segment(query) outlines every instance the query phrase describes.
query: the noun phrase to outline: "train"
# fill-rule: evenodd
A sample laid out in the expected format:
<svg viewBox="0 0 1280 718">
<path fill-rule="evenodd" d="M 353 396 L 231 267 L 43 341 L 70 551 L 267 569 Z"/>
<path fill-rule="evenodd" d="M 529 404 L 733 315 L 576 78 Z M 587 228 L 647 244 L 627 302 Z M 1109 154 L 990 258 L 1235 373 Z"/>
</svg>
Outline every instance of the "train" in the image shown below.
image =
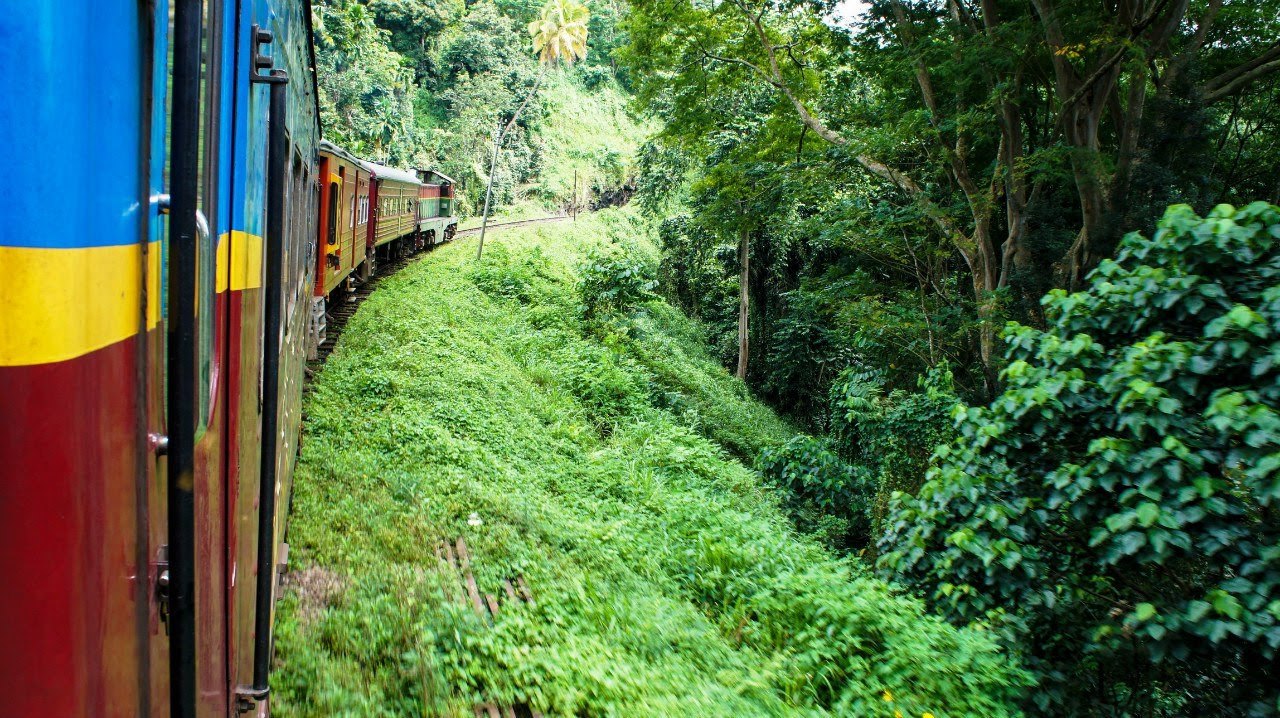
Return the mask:
<svg viewBox="0 0 1280 718">
<path fill-rule="evenodd" d="M 320 188 L 316 251 L 317 262 L 309 329 L 308 358 L 315 358 L 320 345 L 327 341 L 327 318 L 334 305 L 351 298 L 351 291 L 377 274 L 378 266 L 453 239 L 457 230 L 453 180 L 437 170 L 425 169 L 410 171 L 392 168 L 361 159 L 330 142 L 321 139 L 318 153 Z"/>
<path fill-rule="evenodd" d="M 323 140 L 310 4 L 304 0 L 51 0 L 10 4 L 0 16 L 0 136 L 7 170 L 0 181 L 7 208 L 0 230 L 0 572 L 6 578 L 0 608 L 6 626 L 0 669 L 6 716 L 264 716 L 269 713 L 273 614 L 280 576 L 288 561 L 287 510 L 300 438 L 306 361 L 326 340 L 326 316 L 389 261 L 451 239 L 457 226 L 453 180 L 435 171 L 397 169 L 374 164 Z"/>
</svg>

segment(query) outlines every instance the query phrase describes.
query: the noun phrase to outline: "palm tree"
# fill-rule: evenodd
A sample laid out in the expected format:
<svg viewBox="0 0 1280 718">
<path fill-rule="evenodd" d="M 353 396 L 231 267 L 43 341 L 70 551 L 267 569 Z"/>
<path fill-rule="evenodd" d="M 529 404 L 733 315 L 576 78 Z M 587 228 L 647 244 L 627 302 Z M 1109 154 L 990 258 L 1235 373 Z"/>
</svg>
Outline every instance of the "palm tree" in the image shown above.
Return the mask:
<svg viewBox="0 0 1280 718">
<path fill-rule="evenodd" d="M 586 56 L 587 42 L 589 12 L 586 6 L 574 0 L 549 0 L 542 10 L 541 18 L 530 23 L 528 29 L 541 62 L 544 66 L 562 63 L 569 64 Z"/>
<path fill-rule="evenodd" d="M 589 11 L 587 7 L 576 0 L 548 0 L 539 18 L 528 25 L 534 51 L 539 57 L 540 69 L 534 85 L 508 121 L 496 134 L 482 216 L 482 226 L 477 252 L 477 261 L 482 256 L 492 191 L 500 149 L 505 137 L 540 86 L 547 67 L 571 64 L 586 57 Z"/>
</svg>

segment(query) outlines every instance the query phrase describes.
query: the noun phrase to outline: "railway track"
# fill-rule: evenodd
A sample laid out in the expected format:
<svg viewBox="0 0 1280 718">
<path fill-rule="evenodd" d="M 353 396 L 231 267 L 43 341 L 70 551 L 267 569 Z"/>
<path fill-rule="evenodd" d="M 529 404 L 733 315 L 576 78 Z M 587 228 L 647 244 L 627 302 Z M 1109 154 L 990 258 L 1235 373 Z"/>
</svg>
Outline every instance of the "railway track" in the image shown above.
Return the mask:
<svg viewBox="0 0 1280 718">
<path fill-rule="evenodd" d="M 533 224 L 563 221 L 571 219 L 570 215 L 565 214 L 563 215 L 554 215 L 546 217 L 497 223 L 490 223 L 488 226 L 488 231 L 493 231 L 499 229 L 506 229 Z M 455 236 L 464 236 L 477 235 L 480 231 L 480 227 L 475 227 L 464 230 L 459 230 Z"/>
<path fill-rule="evenodd" d="M 393 260 L 390 264 L 379 268 L 376 275 L 347 295 L 347 301 L 336 307 L 331 308 L 326 315 L 326 340 L 319 345 L 317 359 L 307 361 L 307 378 L 308 382 L 324 363 L 336 344 L 347 323 L 358 310 L 361 303 L 371 295 L 385 278 L 395 275 L 399 270 L 417 258 L 427 255 L 434 248 L 430 248 L 422 252 Z M 557 222 L 569 219 L 569 215 L 553 215 L 547 217 L 492 223 L 488 224 L 488 231 L 492 232 L 536 224 Z M 479 234 L 480 227 L 456 231 L 455 239 Z"/>
</svg>

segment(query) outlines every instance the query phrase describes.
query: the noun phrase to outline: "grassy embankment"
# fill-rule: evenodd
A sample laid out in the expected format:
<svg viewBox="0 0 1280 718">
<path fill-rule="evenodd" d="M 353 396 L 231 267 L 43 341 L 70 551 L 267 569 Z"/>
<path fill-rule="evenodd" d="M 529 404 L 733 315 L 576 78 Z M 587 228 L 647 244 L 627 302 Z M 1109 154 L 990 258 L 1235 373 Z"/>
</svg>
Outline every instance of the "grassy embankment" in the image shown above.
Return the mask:
<svg viewBox="0 0 1280 718">
<path fill-rule="evenodd" d="M 589 247 L 605 245 L 653 259 L 652 237 L 629 210 L 611 210 L 570 223 L 497 234 L 478 267 L 472 241 L 445 246 L 386 281 L 353 319 L 306 400 L 308 417 L 290 530 L 293 578 L 280 610 L 273 703 L 278 715 L 468 715 L 480 700 L 526 701 L 550 715 L 687 716 L 798 715 L 1004 716 L 1019 676 L 981 630 L 954 630 L 849 562 L 839 561 L 791 529 L 771 492 L 743 460 L 793 431 L 712 361 L 694 324 L 659 300 L 604 332 L 581 321 L 574 272 Z M 459 600 L 458 578 L 442 568 L 433 551 L 438 540 L 465 537 L 481 592 L 501 595 L 502 580 L 522 574 L 533 592 L 533 604 L 507 603 L 491 625 Z"/>
</svg>

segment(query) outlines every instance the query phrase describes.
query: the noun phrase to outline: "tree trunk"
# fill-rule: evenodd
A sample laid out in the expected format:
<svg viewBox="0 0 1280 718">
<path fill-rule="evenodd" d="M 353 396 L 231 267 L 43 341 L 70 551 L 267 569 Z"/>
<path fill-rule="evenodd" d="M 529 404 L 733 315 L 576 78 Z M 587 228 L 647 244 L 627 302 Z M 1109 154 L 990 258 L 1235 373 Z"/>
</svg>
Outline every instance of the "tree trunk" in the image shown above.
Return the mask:
<svg viewBox="0 0 1280 718">
<path fill-rule="evenodd" d="M 995 369 L 998 332 L 996 325 L 998 314 L 993 293 L 1000 285 L 1000 274 L 998 270 L 998 261 L 992 250 L 990 221 L 978 215 L 975 219 L 975 226 L 972 243 L 975 247 L 987 249 L 974 252 L 974 259 L 971 263 L 971 276 L 976 309 L 979 323 L 978 332 L 979 354 L 984 375 L 984 380 L 988 393 L 994 397 L 998 386 L 998 374 Z"/>
<path fill-rule="evenodd" d="M 747 371 L 749 351 L 749 230 L 744 227 L 741 231 L 738 251 L 740 268 L 740 299 L 738 329 L 739 352 L 736 376 L 741 379 L 745 380 Z"/>
</svg>

